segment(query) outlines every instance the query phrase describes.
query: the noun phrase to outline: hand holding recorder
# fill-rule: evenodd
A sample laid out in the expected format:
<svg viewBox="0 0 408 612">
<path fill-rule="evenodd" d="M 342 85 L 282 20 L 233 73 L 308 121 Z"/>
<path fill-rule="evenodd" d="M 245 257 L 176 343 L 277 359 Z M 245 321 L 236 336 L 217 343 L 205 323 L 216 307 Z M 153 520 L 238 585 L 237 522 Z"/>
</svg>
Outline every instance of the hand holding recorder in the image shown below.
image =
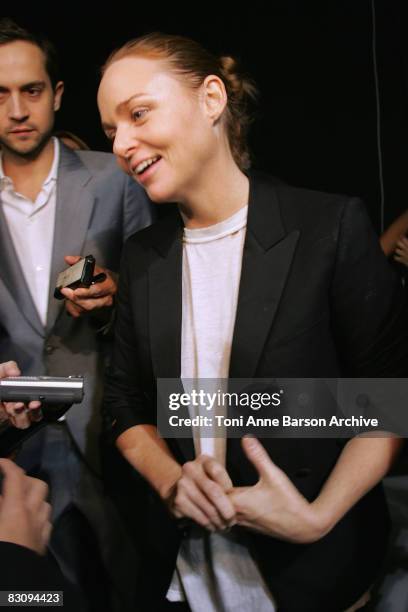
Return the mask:
<svg viewBox="0 0 408 612">
<path fill-rule="evenodd" d="M 0 423 L 9 420 L 16 428 L 26 428 L 33 422 L 39 421 L 42 417 L 40 401 L 36 400 L 30 401 L 26 406 L 22 400 L 15 402 L 3 402 L 1 394 L 0 395 Z M 0 364 L 0 380 L 9 377 L 19 377 L 21 373 L 17 365 L 14 361 L 10 361 Z"/>
<path fill-rule="evenodd" d="M 8 456 L 28 437 L 48 422 L 56 421 L 69 409 L 72 404 L 81 402 L 84 394 L 83 388 L 84 384 L 83 377 L 50 377 L 44 376 L 32 377 L 9 376 L 0 380 L 0 415 L 2 419 L 0 426 L 0 456 Z M 10 373 L 20 373 L 17 366 L 13 361 L 6 364 L 0 364 L 0 377 Z"/>
</svg>

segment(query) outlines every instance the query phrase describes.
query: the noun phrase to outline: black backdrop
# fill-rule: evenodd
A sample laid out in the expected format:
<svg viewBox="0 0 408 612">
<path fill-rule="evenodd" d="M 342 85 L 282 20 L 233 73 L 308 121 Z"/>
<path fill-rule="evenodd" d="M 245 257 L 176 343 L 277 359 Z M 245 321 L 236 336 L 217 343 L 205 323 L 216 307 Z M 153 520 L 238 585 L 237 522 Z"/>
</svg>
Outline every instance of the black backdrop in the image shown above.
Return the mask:
<svg viewBox="0 0 408 612">
<path fill-rule="evenodd" d="M 27 28 L 41 31 L 54 41 L 60 51 L 62 72 L 66 85 L 63 106 L 57 120 L 57 127 L 76 132 L 95 149 L 108 150 L 109 145 L 101 132 L 95 100 L 99 67 L 111 50 L 132 37 L 154 30 L 183 34 L 197 39 L 216 53 L 229 53 L 239 57 L 245 69 L 257 82 L 261 95 L 251 136 L 254 166 L 273 172 L 294 184 L 325 190 L 360 195 L 365 199 L 375 226 L 378 231 L 408 206 L 408 186 L 405 177 L 408 166 L 407 13 L 403 0 L 328 0 L 324 2 L 284 0 L 270 0 L 264 3 L 249 2 L 221 13 L 220 4 L 192 3 L 183 10 L 169 3 L 166 8 L 154 2 L 129 4 L 112 2 L 105 8 L 84 14 L 85 3 L 60 3 L 46 9 L 42 4 L 32 4 L 1 12 Z"/>
</svg>

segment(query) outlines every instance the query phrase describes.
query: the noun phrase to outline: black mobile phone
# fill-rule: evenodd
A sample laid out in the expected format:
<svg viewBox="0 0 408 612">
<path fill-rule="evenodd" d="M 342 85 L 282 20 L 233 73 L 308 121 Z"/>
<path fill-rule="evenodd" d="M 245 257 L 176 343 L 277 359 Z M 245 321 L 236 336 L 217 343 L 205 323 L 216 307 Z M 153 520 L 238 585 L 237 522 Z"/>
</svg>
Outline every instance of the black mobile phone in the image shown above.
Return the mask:
<svg viewBox="0 0 408 612">
<path fill-rule="evenodd" d="M 79 261 L 63 271 L 58 275 L 54 292 L 54 297 L 57 299 L 64 299 L 64 297 L 61 293 L 61 289 L 67 287 L 71 289 L 75 289 L 81 287 L 89 288 L 93 284 L 97 282 L 102 282 L 107 277 L 103 272 L 95 276 L 94 277 L 95 259 L 92 254 L 87 256 L 79 260 Z"/>
</svg>

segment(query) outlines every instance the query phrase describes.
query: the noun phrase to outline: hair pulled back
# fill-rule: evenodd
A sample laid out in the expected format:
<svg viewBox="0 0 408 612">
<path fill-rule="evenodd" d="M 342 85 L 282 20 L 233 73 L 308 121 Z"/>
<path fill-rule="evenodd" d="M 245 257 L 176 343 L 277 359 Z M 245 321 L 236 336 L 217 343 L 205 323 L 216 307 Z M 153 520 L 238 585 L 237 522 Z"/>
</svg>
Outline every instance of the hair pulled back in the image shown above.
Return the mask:
<svg viewBox="0 0 408 612">
<path fill-rule="evenodd" d="M 218 76 L 225 85 L 228 101 L 222 116 L 233 158 L 242 171 L 250 168 L 250 158 L 247 142 L 247 134 L 251 119 L 248 105 L 256 98 L 257 92 L 255 84 L 240 72 L 238 64 L 234 58 L 227 56 L 217 57 L 208 51 L 197 42 L 186 37 L 155 32 L 132 40 L 113 52 L 109 57 L 102 69 L 102 75 L 111 64 L 123 58 L 131 55 L 164 60 L 170 67 L 172 71 L 186 79 L 192 88 L 199 88 L 207 76 L 212 74 Z"/>
</svg>

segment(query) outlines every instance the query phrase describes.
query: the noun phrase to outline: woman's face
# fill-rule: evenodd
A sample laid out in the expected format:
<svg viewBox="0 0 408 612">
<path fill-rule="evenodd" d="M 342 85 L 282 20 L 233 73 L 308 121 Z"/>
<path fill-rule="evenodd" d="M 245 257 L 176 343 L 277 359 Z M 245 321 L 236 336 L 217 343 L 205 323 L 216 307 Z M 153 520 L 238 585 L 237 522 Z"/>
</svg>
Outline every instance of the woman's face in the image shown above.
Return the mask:
<svg viewBox="0 0 408 612">
<path fill-rule="evenodd" d="M 215 124 L 220 112 L 215 109 L 214 100 L 208 98 L 205 85 L 195 91 L 180 81 L 163 61 L 134 56 L 128 56 L 110 64 L 103 77 L 98 92 L 98 104 L 104 131 L 113 142 L 113 150 L 122 168 L 144 187 L 151 199 L 156 202 L 185 202 L 197 186 L 206 164 L 213 158 L 217 141 Z"/>
</svg>

